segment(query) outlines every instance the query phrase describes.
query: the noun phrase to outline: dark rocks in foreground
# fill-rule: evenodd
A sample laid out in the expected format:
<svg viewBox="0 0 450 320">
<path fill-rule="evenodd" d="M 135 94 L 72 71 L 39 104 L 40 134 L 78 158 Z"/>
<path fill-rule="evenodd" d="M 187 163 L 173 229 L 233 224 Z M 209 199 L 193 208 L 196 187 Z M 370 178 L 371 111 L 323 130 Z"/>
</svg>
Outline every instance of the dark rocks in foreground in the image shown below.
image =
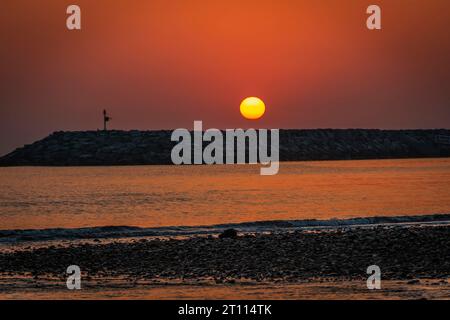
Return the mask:
<svg viewBox="0 0 450 320">
<path fill-rule="evenodd" d="M 18 149 L 0 159 L 0 166 L 73 166 L 96 165 L 133 165 L 156 164 L 171 164 L 171 149 L 177 143 L 170 141 L 171 131 L 138 131 L 110 131 L 56 132 L 41 140 Z M 389 130 L 355 129 L 316 129 L 312 130 L 280 130 L 280 161 L 364 159 L 403 158 L 437 157 L 450 157 L 450 130 L 445 129 L 427 130 Z"/>
<path fill-rule="evenodd" d="M 228 238 L 233 238 L 231 239 L 237 238 L 238 234 L 236 230 L 234 229 L 226 229 L 224 232 L 219 235 L 219 238 L 223 239 Z"/>
<path fill-rule="evenodd" d="M 233 239 L 213 237 L 192 238 L 181 240 L 142 239 L 131 242 L 117 242 L 102 244 L 73 244 L 68 247 L 51 246 L 23 251 L 0 253 L 0 274 L 32 275 L 36 276 L 47 275 L 66 277 L 67 266 L 74 264 L 81 266 L 83 273 L 93 277 L 107 277 L 122 276 L 138 279 L 213 279 L 218 282 L 238 281 L 242 279 L 250 279 L 256 281 L 268 281 L 272 280 L 293 281 L 316 278 L 328 278 L 367 279 L 367 267 L 373 265 L 380 266 L 383 279 L 446 279 L 450 277 L 450 226 L 416 226 L 414 227 L 381 227 L 366 229 L 333 230 L 313 233 L 296 231 L 291 233 L 244 235 Z"/>
</svg>

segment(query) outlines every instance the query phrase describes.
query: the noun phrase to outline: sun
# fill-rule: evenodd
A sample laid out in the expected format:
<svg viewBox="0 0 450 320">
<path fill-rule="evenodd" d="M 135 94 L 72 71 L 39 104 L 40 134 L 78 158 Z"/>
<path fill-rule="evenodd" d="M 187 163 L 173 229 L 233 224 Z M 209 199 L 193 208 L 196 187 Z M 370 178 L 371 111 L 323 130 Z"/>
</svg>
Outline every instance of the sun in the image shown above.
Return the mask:
<svg viewBox="0 0 450 320">
<path fill-rule="evenodd" d="M 264 115 L 265 111 L 265 106 L 264 102 L 260 99 L 256 97 L 248 97 L 241 102 L 240 107 L 240 111 L 243 117 L 250 120 L 256 120 L 260 118 Z"/>
</svg>

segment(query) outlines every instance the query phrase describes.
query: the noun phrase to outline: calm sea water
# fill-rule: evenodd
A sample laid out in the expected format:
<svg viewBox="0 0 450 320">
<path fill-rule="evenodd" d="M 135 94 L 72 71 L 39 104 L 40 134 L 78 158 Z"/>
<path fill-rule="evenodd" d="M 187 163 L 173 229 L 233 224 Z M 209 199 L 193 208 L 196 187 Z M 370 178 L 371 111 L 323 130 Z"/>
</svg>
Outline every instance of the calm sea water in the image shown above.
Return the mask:
<svg viewBox="0 0 450 320">
<path fill-rule="evenodd" d="M 104 226 L 138 226 L 143 227 L 207 225 L 253 221 L 345 218 L 375 216 L 416 215 L 442 213 L 450 213 L 450 159 L 410 159 L 406 160 L 335 161 L 281 163 L 279 175 L 272 176 L 259 176 L 259 166 L 250 165 L 212 166 L 144 166 L 122 167 L 79 167 L 57 168 L 33 167 L 0 168 L 0 229 L 24 229 L 69 228 Z"/>
</svg>

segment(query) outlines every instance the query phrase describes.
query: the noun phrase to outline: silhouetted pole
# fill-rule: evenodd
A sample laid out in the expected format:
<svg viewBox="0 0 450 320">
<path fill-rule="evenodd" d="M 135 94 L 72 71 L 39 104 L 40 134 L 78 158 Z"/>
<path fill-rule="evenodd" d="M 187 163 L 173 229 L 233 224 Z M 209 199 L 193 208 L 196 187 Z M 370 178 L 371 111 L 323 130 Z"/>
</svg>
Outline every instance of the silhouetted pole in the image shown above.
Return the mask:
<svg viewBox="0 0 450 320">
<path fill-rule="evenodd" d="M 106 110 L 103 110 L 104 126 L 104 131 L 107 131 L 107 121 L 108 123 L 111 119 L 107 114 Z"/>
</svg>

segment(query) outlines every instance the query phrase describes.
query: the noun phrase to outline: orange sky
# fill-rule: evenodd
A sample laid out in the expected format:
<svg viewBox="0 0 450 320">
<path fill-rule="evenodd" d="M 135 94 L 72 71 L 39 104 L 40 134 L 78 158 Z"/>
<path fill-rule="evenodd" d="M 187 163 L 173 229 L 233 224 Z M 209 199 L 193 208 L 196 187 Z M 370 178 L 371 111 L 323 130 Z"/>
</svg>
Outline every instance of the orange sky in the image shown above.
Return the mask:
<svg viewBox="0 0 450 320">
<path fill-rule="evenodd" d="M 84 130 L 101 128 L 101 110 L 107 108 L 113 119 L 111 127 L 119 129 L 151 129 L 191 127 L 194 120 L 204 120 L 204 127 L 232 128 L 252 126 L 278 128 L 356 127 L 373 128 L 419 128 L 450 127 L 450 43 L 448 32 L 450 17 L 450 2 L 446 0 L 393 0 L 385 1 L 341 0 L 287 1 L 151 0 L 77 0 L 71 1 L 49 0 L 3 0 L 0 6 L 0 82 L 0 155 L 24 143 L 29 143 L 56 130 Z M 266 102 L 266 115 L 257 122 L 249 122 L 241 118 L 238 105 L 245 96 L 258 96 Z M 82 31 L 68 31 L 65 26 L 66 6 L 77 3 L 82 9 Z M 382 7 L 382 31 L 369 31 L 365 26 L 367 5 L 376 3 Z"/>
</svg>

